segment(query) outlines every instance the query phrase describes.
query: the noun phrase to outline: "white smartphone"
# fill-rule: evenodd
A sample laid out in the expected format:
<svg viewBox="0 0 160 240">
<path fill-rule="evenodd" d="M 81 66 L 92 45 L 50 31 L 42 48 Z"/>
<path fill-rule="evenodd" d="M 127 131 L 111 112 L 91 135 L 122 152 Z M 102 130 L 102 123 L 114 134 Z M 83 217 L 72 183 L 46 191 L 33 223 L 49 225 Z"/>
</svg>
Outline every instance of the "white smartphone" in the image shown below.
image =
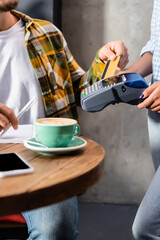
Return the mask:
<svg viewBox="0 0 160 240">
<path fill-rule="evenodd" d="M 0 154 L 0 178 L 11 176 L 25 174 L 32 173 L 34 170 L 34 168 L 26 161 L 19 155 L 16 153 L 6 153 L 4 154 Z"/>
</svg>

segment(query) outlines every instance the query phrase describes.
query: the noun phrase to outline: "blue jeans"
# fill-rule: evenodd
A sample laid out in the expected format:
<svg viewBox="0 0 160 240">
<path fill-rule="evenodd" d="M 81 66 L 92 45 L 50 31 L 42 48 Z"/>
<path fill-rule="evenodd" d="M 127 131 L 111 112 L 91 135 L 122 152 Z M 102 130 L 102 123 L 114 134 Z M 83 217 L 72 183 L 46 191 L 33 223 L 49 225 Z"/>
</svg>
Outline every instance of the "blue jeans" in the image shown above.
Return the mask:
<svg viewBox="0 0 160 240">
<path fill-rule="evenodd" d="M 27 222 L 29 237 L 27 240 L 35 240 L 33 239 L 40 240 L 75 240 L 78 234 L 78 205 L 77 198 L 75 197 L 70 199 L 69 199 L 59 203 L 33 210 L 24 212 L 22 214 Z"/>
<path fill-rule="evenodd" d="M 154 177 L 141 203 L 137 212 L 133 225 L 132 229 L 134 237 L 137 240 L 160 240 L 160 166 L 160 114 L 156 112 L 153 112 L 149 110 L 148 113 L 148 126 L 150 145 L 153 162 L 156 172 Z"/>
</svg>

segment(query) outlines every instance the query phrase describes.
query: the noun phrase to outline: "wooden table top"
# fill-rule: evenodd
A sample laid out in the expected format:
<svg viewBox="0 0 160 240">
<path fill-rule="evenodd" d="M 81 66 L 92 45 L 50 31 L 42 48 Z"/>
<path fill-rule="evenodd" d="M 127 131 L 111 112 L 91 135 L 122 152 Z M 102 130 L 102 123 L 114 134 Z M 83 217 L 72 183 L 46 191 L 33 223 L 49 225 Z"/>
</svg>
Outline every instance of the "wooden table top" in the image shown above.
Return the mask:
<svg viewBox="0 0 160 240">
<path fill-rule="evenodd" d="M 99 180 L 103 173 L 104 167 L 104 159 L 105 153 L 103 148 L 95 142 L 87 138 L 87 145 L 82 149 L 71 153 L 67 155 L 55 155 L 49 156 L 41 155 L 29 149 L 25 148 L 23 144 L 0 144 L 0 153 L 16 152 L 31 164 L 34 168 L 34 173 L 23 175 L 9 177 L 0 179 L 0 216 L 13 214 L 40 207 L 61 201 L 84 192 Z"/>
</svg>

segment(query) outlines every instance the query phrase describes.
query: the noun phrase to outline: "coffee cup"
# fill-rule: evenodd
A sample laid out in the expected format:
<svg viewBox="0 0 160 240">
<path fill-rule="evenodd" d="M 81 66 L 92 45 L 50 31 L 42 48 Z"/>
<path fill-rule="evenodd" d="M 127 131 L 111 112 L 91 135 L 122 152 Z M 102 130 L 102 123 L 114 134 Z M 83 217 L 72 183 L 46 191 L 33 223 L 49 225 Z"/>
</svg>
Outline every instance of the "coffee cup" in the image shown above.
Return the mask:
<svg viewBox="0 0 160 240">
<path fill-rule="evenodd" d="M 48 147 L 54 148 L 57 147 L 67 147 L 71 142 L 74 136 L 78 134 L 79 132 L 79 126 L 76 120 L 68 118 L 40 118 L 42 119 L 37 119 L 34 123 L 36 134 L 40 142 Z"/>
</svg>

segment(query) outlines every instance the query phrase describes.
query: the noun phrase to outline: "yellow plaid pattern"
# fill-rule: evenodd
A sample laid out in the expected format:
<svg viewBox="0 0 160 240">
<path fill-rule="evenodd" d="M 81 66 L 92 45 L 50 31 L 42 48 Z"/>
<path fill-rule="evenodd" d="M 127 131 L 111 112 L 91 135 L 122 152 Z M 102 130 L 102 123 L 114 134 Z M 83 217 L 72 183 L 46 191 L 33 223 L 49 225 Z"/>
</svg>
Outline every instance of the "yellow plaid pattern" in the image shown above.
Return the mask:
<svg viewBox="0 0 160 240">
<path fill-rule="evenodd" d="M 79 103 L 80 95 L 81 90 L 89 84 L 91 84 L 96 81 L 99 80 L 104 69 L 104 65 L 98 58 L 98 53 L 89 71 L 85 73 L 76 62 L 72 55 L 62 34 L 53 24 L 47 21 L 37 19 L 33 19 L 24 14 L 14 10 L 12 13 L 19 17 L 23 19 L 26 28 L 25 39 L 26 45 L 28 52 L 29 57 L 36 74 L 37 78 L 39 82 L 44 104 L 45 109 L 46 117 L 67 117 L 71 118 L 78 119 L 76 107 Z"/>
</svg>

